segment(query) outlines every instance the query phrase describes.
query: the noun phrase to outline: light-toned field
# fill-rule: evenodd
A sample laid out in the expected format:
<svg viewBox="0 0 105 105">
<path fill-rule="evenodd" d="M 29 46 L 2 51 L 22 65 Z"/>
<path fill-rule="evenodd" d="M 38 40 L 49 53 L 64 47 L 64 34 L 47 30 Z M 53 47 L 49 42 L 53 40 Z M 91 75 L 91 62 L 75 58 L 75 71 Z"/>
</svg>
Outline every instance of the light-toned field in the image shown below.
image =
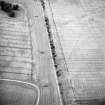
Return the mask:
<svg viewBox="0 0 105 105">
<path fill-rule="evenodd" d="M 55 35 L 58 35 L 60 42 L 59 43 L 60 47 L 63 52 L 62 56 L 59 57 L 60 53 L 59 49 L 55 49 L 58 50 L 58 56 L 57 60 L 60 61 L 64 60 L 65 63 L 66 61 L 66 66 L 68 70 L 68 78 L 66 74 L 65 76 L 66 76 L 68 80 L 63 81 L 65 80 L 59 77 L 59 82 L 63 83 L 64 90 L 60 90 L 63 91 L 63 96 L 65 103 L 65 105 L 70 105 L 72 102 L 78 105 L 104 105 L 105 103 L 105 1 L 103 0 L 44 0 L 50 3 L 50 8 L 51 10 L 48 16 L 52 15 L 55 23 L 52 25 L 56 25 L 56 30 Z M 63 68 L 62 63 L 60 65 L 63 72 L 64 72 L 64 69 L 62 69 Z M 46 8 L 49 9 L 49 7 Z"/>
</svg>

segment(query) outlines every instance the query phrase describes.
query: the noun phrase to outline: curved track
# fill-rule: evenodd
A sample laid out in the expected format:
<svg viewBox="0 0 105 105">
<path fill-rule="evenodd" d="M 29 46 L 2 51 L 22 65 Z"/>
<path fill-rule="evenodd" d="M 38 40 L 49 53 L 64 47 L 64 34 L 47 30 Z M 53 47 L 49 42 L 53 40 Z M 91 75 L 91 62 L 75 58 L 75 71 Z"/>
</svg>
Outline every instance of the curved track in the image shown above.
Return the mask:
<svg viewBox="0 0 105 105">
<path fill-rule="evenodd" d="M 40 91 L 38 86 L 34 84 L 27 82 L 25 82 L 17 80 L 5 79 L 0 79 L 0 81 L 4 81 L 11 82 L 19 83 L 29 85 L 35 88 L 36 89 L 38 94 L 37 95 L 37 100 L 36 105 L 40 104 L 39 103 L 40 95 Z"/>
</svg>

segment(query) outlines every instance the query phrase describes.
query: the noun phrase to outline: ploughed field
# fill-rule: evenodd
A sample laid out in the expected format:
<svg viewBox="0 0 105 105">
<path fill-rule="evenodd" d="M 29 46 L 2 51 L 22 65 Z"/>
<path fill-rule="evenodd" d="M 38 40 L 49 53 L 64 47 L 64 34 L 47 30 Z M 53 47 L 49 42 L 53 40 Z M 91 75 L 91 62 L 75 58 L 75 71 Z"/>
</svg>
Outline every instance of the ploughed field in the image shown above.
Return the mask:
<svg viewBox="0 0 105 105">
<path fill-rule="evenodd" d="M 14 78 L 14 74 L 18 75 L 18 78 L 21 78 L 22 75 L 26 75 L 27 76 L 31 74 L 31 68 L 32 66 L 31 61 L 32 63 L 31 54 L 31 41 L 29 31 L 28 25 L 28 21 L 26 16 L 22 16 L 19 14 L 21 16 L 14 17 L 10 17 L 7 12 L 1 10 L 0 13 L 0 76 L 3 77 L 9 77 L 10 74 L 11 75 L 10 78 Z M 8 73 L 9 75 L 7 75 Z M 17 16 L 17 13 L 16 14 Z"/>
</svg>

